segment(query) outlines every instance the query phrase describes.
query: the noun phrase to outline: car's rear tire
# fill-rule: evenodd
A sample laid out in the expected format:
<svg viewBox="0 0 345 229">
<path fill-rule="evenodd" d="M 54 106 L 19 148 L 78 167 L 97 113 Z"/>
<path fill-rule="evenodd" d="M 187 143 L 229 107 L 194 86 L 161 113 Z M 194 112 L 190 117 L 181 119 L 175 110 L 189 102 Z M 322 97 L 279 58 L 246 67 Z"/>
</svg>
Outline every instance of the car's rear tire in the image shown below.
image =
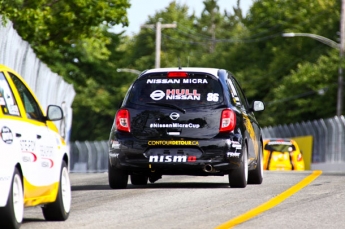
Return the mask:
<svg viewBox="0 0 345 229">
<path fill-rule="evenodd" d="M 128 181 L 128 173 L 125 172 L 125 171 L 117 169 L 111 166 L 110 162 L 108 160 L 108 178 L 109 186 L 113 189 L 124 189 L 127 187 Z"/>
<path fill-rule="evenodd" d="M 242 150 L 242 161 L 240 166 L 238 169 L 234 169 L 230 171 L 228 176 L 229 180 L 230 187 L 233 188 L 245 188 L 247 184 L 248 178 L 248 168 L 247 153 L 247 149 L 246 145 L 245 145 Z"/>
<path fill-rule="evenodd" d="M 131 183 L 134 185 L 147 185 L 148 181 L 148 176 L 135 174 L 131 174 Z"/>
<path fill-rule="evenodd" d="M 55 202 L 48 204 L 42 207 L 42 210 L 44 218 L 49 221 L 66 221 L 69 216 L 71 205 L 71 187 L 68 170 L 67 171 L 67 166 L 65 161 L 63 161 L 61 167 L 60 179 L 58 192 L 57 195 Z"/>
<path fill-rule="evenodd" d="M 256 168 L 253 170 L 249 171 L 248 178 L 248 184 L 261 184 L 263 180 L 263 158 L 262 154 L 263 152 L 261 143 L 260 142 L 259 149 L 257 163 Z"/>
<path fill-rule="evenodd" d="M 20 227 L 23 219 L 24 211 L 24 207 L 23 186 L 21 176 L 17 168 L 15 168 L 14 174 L 13 174 L 11 186 L 6 206 L 0 208 L 0 223 L 1 227 L 8 228 L 12 228 L 16 229 Z"/>
</svg>

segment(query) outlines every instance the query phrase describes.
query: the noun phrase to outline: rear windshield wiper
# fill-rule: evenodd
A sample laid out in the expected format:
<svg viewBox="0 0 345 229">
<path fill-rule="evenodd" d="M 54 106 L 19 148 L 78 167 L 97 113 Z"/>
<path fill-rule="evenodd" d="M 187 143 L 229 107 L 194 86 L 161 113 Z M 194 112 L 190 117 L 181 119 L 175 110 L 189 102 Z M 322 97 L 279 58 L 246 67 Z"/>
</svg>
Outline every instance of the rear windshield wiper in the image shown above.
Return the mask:
<svg viewBox="0 0 345 229">
<path fill-rule="evenodd" d="M 184 113 L 186 112 L 186 110 L 182 108 L 172 104 L 161 103 L 155 102 L 147 102 L 146 104 L 161 106 L 167 107 L 174 108 Z"/>
</svg>

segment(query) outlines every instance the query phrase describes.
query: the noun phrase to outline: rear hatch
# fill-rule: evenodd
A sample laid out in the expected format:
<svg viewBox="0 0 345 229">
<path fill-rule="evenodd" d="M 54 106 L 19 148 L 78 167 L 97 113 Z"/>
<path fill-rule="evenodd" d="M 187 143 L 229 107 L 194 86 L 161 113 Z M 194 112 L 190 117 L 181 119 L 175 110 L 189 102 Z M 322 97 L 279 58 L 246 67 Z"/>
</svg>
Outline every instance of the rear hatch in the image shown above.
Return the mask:
<svg viewBox="0 0 345 229">
<path fill-rule="evenodd" d="M 290 153 L 295 150 L 296 150 L 295 146 L 290 142 L 292 141 L 281 139 L 277 139 L 275 140 L 270 140 L 265 146 L 264 150 L 268 151 L 269 153 L 269 170 L 291 170 L 292 168 L 291 156 Z"/>
<path fill-rule="evenodd" d="M 162 140 L 167 139 L 171 140 L 176 139 L 211 139 L 219 133 L 220 121 L 224 103 L 223 91 L 218 78 L 209 74 L 203 73 L 191 73 L 171 72 L 169 73 L 153 73 L 142 76 L 134 83 L 130 92 L 127 102 L 130 115 L 130 127 L 132 135 L 138 139 L 149 140 L 158 139 Z"/>
</svg>

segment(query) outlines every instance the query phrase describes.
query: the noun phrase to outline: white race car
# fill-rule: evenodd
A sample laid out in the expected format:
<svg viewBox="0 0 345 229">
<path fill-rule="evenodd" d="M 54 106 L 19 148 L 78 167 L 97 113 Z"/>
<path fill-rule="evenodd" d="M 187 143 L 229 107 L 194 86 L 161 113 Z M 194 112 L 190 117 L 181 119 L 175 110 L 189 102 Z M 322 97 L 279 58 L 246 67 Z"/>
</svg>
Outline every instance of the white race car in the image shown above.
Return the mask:
<svg viewBox="0 0 345 229">
<path fill-rule="evenodd" d="M 0 65 L 0 220 L 1 228 L 19 228 L 22 222 L 24 213 L 24 208 L 32 206 L 41 206 L 45 220 L 62 221 L 68 218 L 71 206 L 71 188 L 68 169 L 69 158 L 67 148 L 63 138 L 59 135 L 58 130 L 53 121 L 61 120 L 64 116 L 61 107 L 54 105 L 48 105 L 46 115 L 42 110 L 37 98 L 23 79 L 15 72 L 6 66 Z"/>
</svg>

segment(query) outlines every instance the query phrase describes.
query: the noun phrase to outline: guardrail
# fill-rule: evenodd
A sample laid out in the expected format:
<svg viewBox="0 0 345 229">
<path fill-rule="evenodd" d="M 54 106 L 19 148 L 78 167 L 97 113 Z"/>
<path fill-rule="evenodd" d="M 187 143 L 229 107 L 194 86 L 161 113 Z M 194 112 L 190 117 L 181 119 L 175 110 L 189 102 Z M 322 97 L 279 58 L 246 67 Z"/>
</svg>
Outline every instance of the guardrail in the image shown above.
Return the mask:
<svg viewBox="0 0 345 229">
<path fill-rule="evenodd" d="M 82 142 L 77 141 L 70 143 L 70 161 L 71 159 L 70 168 L 70 172 L 104 172 L 108 170 L 108 148 L 107 141 L 91 141 L 93 142 L 88 141 Z"/>
<path fill-rule="evenodd" d="M 290 138 L 309 135 L 313 136 L 312 169 L 318 169 L 317 165 L 325 165 L 321 168 L 324 170 L 340 170 L 345 171 L 345 120 L 344 116 L 337 117 L 332 118 L 285 125 L 281 125 L 273 127 L 266 127 L 262 129 L 263 138 L 282 137 Z M 70 154 L 71 156 L 71 172 L 103 172 L 107 171 L 108 149 L 107 141 L 95 141 L 77 142 L 71 142 Z"/>
<path fill-rule="evenodd" d="M 313 136 L 313 140 L 312 163 L 341 163 L 345 162 L 345 120 L 344 116 L 336 116 L 333 118 L 316 120 L 286 125 L 281 125 L 273 127 L 266 127 L 262 129 L 264 138 L 279 137 L 284 137 L 289 138 L 309 135 Z"/>
</svg>

